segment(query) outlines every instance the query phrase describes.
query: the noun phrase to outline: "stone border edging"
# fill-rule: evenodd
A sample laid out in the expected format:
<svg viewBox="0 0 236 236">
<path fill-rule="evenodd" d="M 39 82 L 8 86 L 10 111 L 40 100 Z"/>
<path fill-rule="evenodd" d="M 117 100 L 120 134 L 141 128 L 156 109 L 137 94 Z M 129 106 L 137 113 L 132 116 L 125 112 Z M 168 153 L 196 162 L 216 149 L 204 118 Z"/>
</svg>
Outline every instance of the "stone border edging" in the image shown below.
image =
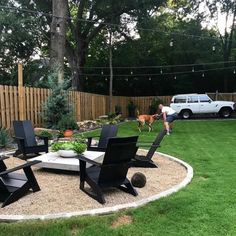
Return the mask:
<svg viewBox="0 0 236 236">
<path fill-rule="evenodd" d="M 97 215 L 101 215 L 113 213 L 123 209 L 134 208 L 136 208 L 144 205 L 148 203 L 170 195 L 171 194 L 176 192 L 188 185 L 191 181 L 193 177 L 193 168 L 187 163 L 179 159 L 169 155 L 158 152 L 155 152 L 159 155 L 167 158 L 171 160 L 180 164 L 186 168 L 187 172 L 187 174 L 183 181 L 167 190 L 152 196 L 134 202 L 122 204 L 111 207 L 100 208 L 69 213 L 61 213 L 42 215 L 0 215 L 0 222 L 12 222 L 16 221 L 35 220 L 44 220 L 64 218 L 69 218 L 74 216 Z M 142 149 L 142 151 L 148 151 L 143 149 Z"/>
</svg>

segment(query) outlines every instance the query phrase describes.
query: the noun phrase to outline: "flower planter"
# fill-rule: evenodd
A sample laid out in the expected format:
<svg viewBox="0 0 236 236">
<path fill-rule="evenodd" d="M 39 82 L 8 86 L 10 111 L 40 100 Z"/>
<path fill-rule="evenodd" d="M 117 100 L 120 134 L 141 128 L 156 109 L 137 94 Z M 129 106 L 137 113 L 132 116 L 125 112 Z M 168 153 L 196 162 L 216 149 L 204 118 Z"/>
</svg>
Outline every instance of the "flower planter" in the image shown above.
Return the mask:
<svg viewBox="0 0 236 236">
<path fill-rule="evenodd" d="M 71 130 L 65 130 L 63 134 L 65 138 L 66 137 L 72 137 L 73 133 L 73 131 Z"/>
<path fill-rule="evenodd" d="M 66 158 L 72 158 L 77 156 L 77 153 L 75 151 L 71 150 L 60 150 L 57 152 L 59 156 Z"/>
</svg>

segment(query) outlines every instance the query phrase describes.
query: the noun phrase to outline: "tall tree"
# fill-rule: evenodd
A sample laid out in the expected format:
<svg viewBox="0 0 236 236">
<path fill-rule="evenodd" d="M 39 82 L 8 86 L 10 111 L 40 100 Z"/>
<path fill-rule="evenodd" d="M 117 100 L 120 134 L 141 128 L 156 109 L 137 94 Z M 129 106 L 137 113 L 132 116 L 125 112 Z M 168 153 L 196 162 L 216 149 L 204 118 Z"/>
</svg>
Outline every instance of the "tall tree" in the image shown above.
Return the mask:
<svg viewBox="0 0 236 236">
<path fill-rule="evenodd" d="M 225 63 L 225 67 L 228 67 L 233 47 L 233 42 L 235 39 L 234 35 L 236 31 L 236 0 L 207 0 L 203 2 L 200 0 L 191 0 L 192 8 L 194 9 L 197 16 L 201 15 L 206 20 L 211 22 L 218 31 L 221 41 L 222 56 Z M 224 75 L 224 91 L 227 92 L 229 88 L 229 76 L 226 72 Z M 223 25 L 223 30 L 219 28 L 219 21 L 222 28 Z"/>
<path fill-rule="evenodd" d="M 163 0 L 158 1 L 152 0 L 128 0 L 130 1 L 122 0 L 118 1 L 106 0 L 79 0 L 69 1 L 67 0 L 67 7 L 69 19 L 69 25 L 70 33 L 67 39 L 66 44 L 66 50 L 67 58 L 71 68 L 73 76 L 72 84 L 73 88 L 79 90 L 83 90 L 83 68 L 86 62 L 86 55 L 90 44 L 93 39 L 109 24 L 121 24 L 121 19 L 123 14 L 125 13 L 134 17 L 145 15 L 150 11 L 159 7 L 165 1 Z"/>
<path fill-rule="evenodd" d="M 58 73 L 58 82 L 62 83 L 62 82 L 64 78 L 64 64 L 65 50 L 66 34 L 68 17 L 67 4 L 68 4 L 66 0 L 52 0 L 52 13 L 51 32 L 51 36 L 50 57 L 50 64 L 52 69 L 56 69 Z"/>
</svg>

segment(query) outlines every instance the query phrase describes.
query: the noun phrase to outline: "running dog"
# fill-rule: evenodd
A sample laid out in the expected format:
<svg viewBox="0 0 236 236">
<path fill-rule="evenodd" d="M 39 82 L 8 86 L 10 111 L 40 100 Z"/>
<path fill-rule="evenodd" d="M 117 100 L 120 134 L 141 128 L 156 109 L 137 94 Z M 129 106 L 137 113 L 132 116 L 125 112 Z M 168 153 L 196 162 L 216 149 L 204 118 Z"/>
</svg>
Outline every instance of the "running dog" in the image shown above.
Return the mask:
<svg viewBox="0 0 236 236">
<path fill-rule="evenodd" d="M 149 131 L 149 132 L 153 130 L 152 125 L 154 121 L 160 118 L 160 116 L 156 114 L 154 115 L 139 115 L 139 112 L 137 118 L 138 124 L 138 128 L 141 133 L 141 128 L 146 124 L 148 125 Z"/>
</svg>

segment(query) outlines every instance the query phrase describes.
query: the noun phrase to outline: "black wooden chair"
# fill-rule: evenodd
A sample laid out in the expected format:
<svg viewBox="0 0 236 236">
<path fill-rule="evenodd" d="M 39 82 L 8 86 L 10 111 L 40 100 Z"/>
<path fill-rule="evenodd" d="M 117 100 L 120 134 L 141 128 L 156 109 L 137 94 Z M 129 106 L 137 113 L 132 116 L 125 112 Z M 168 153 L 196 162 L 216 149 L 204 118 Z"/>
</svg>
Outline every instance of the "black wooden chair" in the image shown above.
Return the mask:
<svg viewBox="0 0 236 236">
<path fill-rule="evenodd" d="M 36 164 L 40 162 L 41 161 L 35 161 L 29 162 L 11 169 L 7 169 L 7 168 L 3 160 L 9 157 L 0 157 L 0 201 L 3 202 L 2 207 L 4 207 L 16 201 L 25 195 L 31 189 L 35 192 L 40 190 L 40 188 L 35 177 L 31 168 L 31 166 Z M 23 170 L 24 173 L 17 173 L 15 172 L 19 170 Z"/>
<path fill-rule="evenodd" d="M 37 145 L 36 138 L 32 124 L 30 120 L 26 120 L 22 121 L 13 121 L 13 126 L 15 135 L 15 139 L 17 143 L 18 147 L 18 149 L 14 154 L 14 156 L 19 156 L 17 155 L 23 154 L 24 158 L 27 158 L 27 154 L 37 154 L 40 152 L 48 152 L 48 137 L 42 137 L 43 141 L 44 139 L 44 144 Z"/>
<path fill-rule="evenodd" d="M 150 146 L 150 148 L 146 156 L 140 155 L 136 155 L 135 158 L 132 159 L 132 163 L 131 166 L 134 167 L 138 167 L 153 168 L 157 168 L 157 166 L 152 160 L 152 158 L 157 148 L 160 147 L 160 144 L 166 134 L 166 129 L 162 129 L 159 133 L 154 141 L 151 145 L 152 146 L 143 144 L 138 144 L 138 147 L 146 147 Z"/>
<path fill-rule="evenodd" d="M 87 150 L 90 151 L 100 151 L 105 152 L 106 150 L 107 145 L 109 138 L 116 137 L 117 135 L 118 130 L 118 126 L 116 125 L 103 125 L 102 128 L 100 136 L 87 137 L 88 141 L 87 144 Z M 92 139 L 96 137 L 100 137 L 97 146 L 92 146 Z"/>
<path fill-rule="evenodd" d="M 130 164 L 131 159 L 135 156 L 137 149 L 136 144 L 138 136 L 132 136 L 134 137 L 112 138 L 109 139 L 103 162 L 102 164 L 91 160 L 83 156 L 79 156 L 80 166 L 80 189 L 96 200 L 102 204 L 106 202 L 102 190 L 104 188 L 115 187 L 120 189 L 137 197 L 137 193 L 130 182 L 126 177 Z M 86 162 L 95 165 L 90 168 L 86 169 Z M 92 189 L 92 191 L 85 189 L 85 181 Z"/>
</svg>

